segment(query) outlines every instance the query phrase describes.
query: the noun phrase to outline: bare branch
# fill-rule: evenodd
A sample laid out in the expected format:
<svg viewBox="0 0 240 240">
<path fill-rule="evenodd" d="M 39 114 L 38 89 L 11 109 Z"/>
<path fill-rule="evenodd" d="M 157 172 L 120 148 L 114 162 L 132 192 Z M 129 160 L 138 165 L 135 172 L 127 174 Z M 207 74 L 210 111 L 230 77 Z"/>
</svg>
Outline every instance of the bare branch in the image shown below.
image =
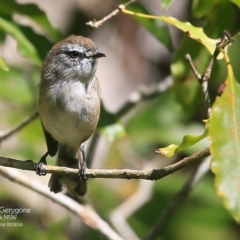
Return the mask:
<svg viewBox="0 0 240 240">
<path fill-rule="evenodd" d="M 98 21 L 90 21 L 85 24 L 88 25 L 92 27 L 93 28 L 97 28 L 99 27 L 105 22 L 116 15 L 123 9 L 128 5 L 134 2 L 136 2 L 136 0 L 132 0 L 130 1 L 125 4 L 120 4 L 117 9 L 116 9 L 102 19 Z"/>
<path fill-rule="evenodd" d="M 199 82 L 201 84 L 203 95 L 204 93 L 204 98 L 207 110 L 208 118 L 211 112 L 211 104 L 210 97 L 208 91 L 208 82 L 211 76 L 213 65 L 214 62 L 220 52 L 222 52 L 225 47 L 231 44 L 234 40 L 232 39 L 230 34 L 226 31 L 223 32 L 223 36 L 220 41 L 220 42 L 216 44 L 216 48 L 209 62 L 203 75 L 199 74 L 195 66 L 194 65 L 190 55 L 188 54 L 185 55 L 186 60 L 188 61 L 191 68 L 196 78 Z"/>
<path fill-rule="evenodd" d="M 142 170 L 118 169 L 107 170 L 93 169 L 86 169 L 86 176 L 89 178 L 107 178 L 130 179 L 138 179 L 153 180 L 157 180 L 162 178 L 189 165 L 202 159 L 210 155 L 210 152 L 209 148 L 205 148 L 205 149 L 190 156 L 185 158 L 178 162 L 165 167 L 160 169 Z M 7 167 L 11 167 L 19 169 L 27 170 L 32 171 L 36 171 L 37 167 L 37 163 L 35 163 L 31 160 L 24 161 L 3 157 L 0 156 L 0 165 Z M 47 165 L 43 165 L 42 172 L 46 173 L 63 174 L 73 175 L 77 175 L 79 170 L 77 169 Z"/>
<path fill-rule="evenodd" d="M 202 77 L 202 76 L 197 70 L 193 62 L 190 54 L 186 54 L 185 57 L 189 64 L 192 70 L 192 71 L 194 74 L 197 80 L 201 81 Z"/>
<path fill-rule="evenodd" d="M 88 226 L 99 231 L 110 239 L 117 240 L 123 240 L 110 226 L 109 224 L 102 219 L 100 217 L 94 210 L 92 207 L 85 206 L 78 203 L 72 199 L 63 194 L 59 193 L 60 194 L 55 194 L 49 191 L 50 190 L 38 182 L 34 180 L 29 178 L 15 169 L 11 169 L 0 167 L 0 174 L 8 179 L 13 182 L 20 184 L 25 187 L 34 191 L 59 204 L 74 214 L 84 222 Z"/>
<path fill-rule="evenodd" d="M 38 117 L 38 111 L 34 111 L 32 114 L 27 117 L 21 122 L 12 128 L 0 134 L 0 142 L 13 134 L 20 130 L 34 120 Z"/>
</svg>

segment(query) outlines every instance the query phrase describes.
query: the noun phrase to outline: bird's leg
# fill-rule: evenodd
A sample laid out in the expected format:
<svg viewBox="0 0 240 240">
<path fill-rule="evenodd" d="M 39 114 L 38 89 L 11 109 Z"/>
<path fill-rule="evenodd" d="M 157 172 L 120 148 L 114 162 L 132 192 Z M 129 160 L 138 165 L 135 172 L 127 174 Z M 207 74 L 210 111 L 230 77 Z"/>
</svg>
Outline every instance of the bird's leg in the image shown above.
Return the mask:
<svg viewBox="0 0 240 240">
<path fill-rule="evenodd" d="M 42 173 L 42 168 L 45 163 L 46 166 L 47 162 L 46 158 L 49 154 L 48 150 L 41 158 L 37 165 L 36 172 L 37 175 L 41 176 L 45 176 L 47 174 L 43 172 Z"/>
<path fill-rule="evenodd" d="M 43 173 L 42 170 L 43 165 L 47 165 L 47 161 L 46 159 L 48 155 L 52 156 L 56 154 L 53 154 L 53 149 L 55 152 L 54 148 L 55 150 L 57 146 L 58 148 L 58 142 L 57 142 L 54 140 L 51 145 L 49 149 L 48 147 L 48 150 L 41 158 L 37 165 L 36 170 L 36 174 L 40 176 L 45 176 L 46 174 L 47 173 Z M 51 137 L 50 133 L 49 136 Z"/>
<path fill-rule="evenodd" d="M 86 171 L 87 165 L 86 167 L 85 154 L 85 150 L 84 146 L 86 145 L 82 144 L 80 147 L 81 156 L 79 156 L 80 160 L 79 158 L 79 176 L 81 179 L 81 180 L 85 181 L 87 180 Z"/>
</svg>

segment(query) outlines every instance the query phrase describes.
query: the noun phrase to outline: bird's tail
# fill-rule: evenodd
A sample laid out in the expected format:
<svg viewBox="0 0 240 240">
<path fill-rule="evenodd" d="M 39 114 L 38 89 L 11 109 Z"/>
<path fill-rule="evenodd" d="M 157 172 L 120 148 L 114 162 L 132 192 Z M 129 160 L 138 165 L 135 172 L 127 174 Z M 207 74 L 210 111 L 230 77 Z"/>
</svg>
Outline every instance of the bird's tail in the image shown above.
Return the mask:
<svg viewBox="0 0 240 240">
<path fill-rule="evenodd" d="M 80 196 L 81 197 L 85 195 L 87 191 L 87 186 L 86 181 L 82 180 L 79 176 L 65 176 L 54 174 L 52 174 L 48 185 L 51 191 L 55 193 L 61 192 L 63 190 L 63 186 L 65 186 L 70 195 L 76 196 Z M 72 151 L 65 145 L 61 145 L 60 143 L 59 148 L 58 157 L 56 165 L 79 169 L 79 165 L 82 160 L 83 156 L 82 157 L 82 153 L 79 148 L 77 154 L 73 154 L 74 151 Z"/>
</svg>

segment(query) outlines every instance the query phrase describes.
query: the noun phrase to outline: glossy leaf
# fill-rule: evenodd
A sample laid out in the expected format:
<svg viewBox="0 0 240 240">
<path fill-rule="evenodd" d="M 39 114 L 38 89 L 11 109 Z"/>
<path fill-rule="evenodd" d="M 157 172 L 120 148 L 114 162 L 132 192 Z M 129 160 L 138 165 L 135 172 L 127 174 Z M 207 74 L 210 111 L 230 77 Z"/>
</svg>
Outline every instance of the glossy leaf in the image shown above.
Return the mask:
<svg viewBox="0 0 240 240">
<path fill-rule="evenodd" d="M 189 37 L 199 42 L 205 46 L 212 55 L 213 55 L 214 52 L 216 48 L 216 44 L 220 41 L 217 39 L 212 39 L 207 37 L 202 28 L 193 26 L 188 22 L 182 22 L 172 17 L 158 16 L 148 15 L 130 11 L 125 9 L 121 10 L 127 14 L 128 14 L 144 18 L 161 20 L 174 26 L 186 33 Z M 218 54 L 218 59 L 220 59 L 224 56 L 222 54 Z"/>
<path fill-rule="evenodd" d="M 2 58 L 0 58 L 0 68 L 6 71 L 10 70 L 9 69 L 6 64 Z"/>
<path fill-rule="evenodd" d="M 34 46 L 32 44 L 22 33 L 19 27 L 14 23 L 6 20 L 0 17 L 0 29 L 14 37 L 15 40 L 17 41 L 18 47 L 19 50 L 22 55 L 31 59 L 33 63 L 39 66 L 41 65 L 41 61 Z"/>
<path fill-rule="evenodd" d="M 237 222 L 240 222 L 240 197 L 239 193 L 240 185 L 240 86 L 233 73 L 232 67 L 226 54 L 226 59 L 228 71 L 228 76 L 226 82 L 226 87 L 222 96 L 217 98 L 212 108 L 212 115 L 210 119 L 209 132 L 212 141 L 211 152 L 213 158 L 211 167 L 216 176 L 216 185 L 218 194 L 223 197 L 225 206 Z"/>
<path fill-rule="evenodd" d="M 193 145 L 194 145 L 203 139 L 207 136 L 207 129 L 203 134 L 195 136 L 196 135 L 187 135 L 183 137 L 182 142 L 178 145 L 172 144 L 164 148 L 160 148 L 155 151 L 160 154 L 166 157 L 172 157 L 177 153 Z"/>
</svg>

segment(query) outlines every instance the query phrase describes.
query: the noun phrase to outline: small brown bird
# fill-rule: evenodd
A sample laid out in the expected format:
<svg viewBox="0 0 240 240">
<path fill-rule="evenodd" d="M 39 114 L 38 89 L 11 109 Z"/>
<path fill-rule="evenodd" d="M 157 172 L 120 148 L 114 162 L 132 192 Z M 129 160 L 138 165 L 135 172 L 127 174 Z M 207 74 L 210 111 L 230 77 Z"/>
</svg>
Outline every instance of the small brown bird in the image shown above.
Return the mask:
<svg viewBox="0 0 240 240">
<path fill-rule="evenodd" d="M 58 151 L 57 166 L 64 166 L 79 169 L 80 176 L 72 177 L 52 174 L 49 183 L 50 190 L 56 193 L 62 191 L 63 184 L 71 195 L 83 196 L 87 191 L 85 171 L 86 166 L 85 161 L 84 147 L 85 143 L 91 136 L 95 130 L 99 119 L 100 109 L 100 88 L 98 79 L 95 76 L 97 65 L 97 59 L 105 56 L 105 54 L 98 52 L 94 42 L 88 38 L 72 35 L 56 44 L 49 52 L 43 64 L 40 86 L 38 109 L 47 145 L 48 151 L 41 159 L 38 164 L 37 175 L 45 175 L 41 170 L 42 164 L 46 164 L 46 159 L 47 155 L 54 156 Z"/>
</svg>

